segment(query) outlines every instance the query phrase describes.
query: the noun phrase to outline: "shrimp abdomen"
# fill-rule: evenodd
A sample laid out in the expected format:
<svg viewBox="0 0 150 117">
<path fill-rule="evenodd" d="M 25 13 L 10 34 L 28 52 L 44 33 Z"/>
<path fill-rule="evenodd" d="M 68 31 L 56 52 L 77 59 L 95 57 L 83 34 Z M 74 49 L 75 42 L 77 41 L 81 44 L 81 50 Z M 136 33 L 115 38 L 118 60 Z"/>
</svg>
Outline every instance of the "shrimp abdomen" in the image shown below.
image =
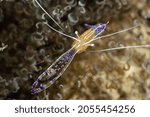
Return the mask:
<svg viewBox="0 0 150 117">
<path fill-rule="evenodd" d="M 50 86 L 62 75 L 73 59 L 77 52 L 73 49 L 75 48 L 72 48 L 66 52 L 59 57 L 48 69 L 47 67 L 47 70 L 43 72 L 33 84 L 32 87 L 32 94 L 35 94 L 40 92 L 44 90 Z"/>
</svg>

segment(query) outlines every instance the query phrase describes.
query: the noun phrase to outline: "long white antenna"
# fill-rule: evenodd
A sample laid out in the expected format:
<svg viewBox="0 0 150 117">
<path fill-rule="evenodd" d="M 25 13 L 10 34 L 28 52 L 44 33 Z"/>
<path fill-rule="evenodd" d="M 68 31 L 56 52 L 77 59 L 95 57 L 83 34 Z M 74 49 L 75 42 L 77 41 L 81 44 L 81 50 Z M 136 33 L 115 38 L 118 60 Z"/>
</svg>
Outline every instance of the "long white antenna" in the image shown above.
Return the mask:
<svg viewBox="0 0 150 117">
<path fill-rule="evenodd" d="M 44 12 L 48 17 L 54 21 L 57 26 L 59 26 L 60 29 L 64 31 L 63 29 L 51 15 L 49 15 L 49 14 L 41 5 L 37 0 L 34 0 L 38 5 Z"/>
<path fill-rule="evenodd" d="M 78 39 L 72 36 L 71 36 L 59 31 L 51 26 L 47 23 L 45 23 L 46 25 L 54 31 L 65 36 L 75 40 L 80 41 Z M 53 17 L 49 15 L 47 11 L 43 8 L 37 0 L 34 0 L 38 5 L 50 19 L 51 19 L 64 31 L 60 25 L 52 18 Z"/>
<path fill-rule="evenodd" d="M 107 37 L 111 36 L 124 32 L 131 30 L 141 25 L 137 25 L 126 29 L 115 32 L 110 34 L 99 37 L 95 38 L 94 40 L 95 40 Z"/>
<path fill-rule="evenodd" d="M 120 47 L 110 48 L 101 50 L 91 51 L 87 51 L 90 52 L 94 53 L 97 52 L 102 52 L 111 51 L 125 49 L 138 48 L 150 48 L 150 45 L 138 45 L 136 46 L 130 46 Z"/>
<path fill-rule="evenodd" d="M 78 39 L 74 37 L 61 32 L 57 30 L 51 26 L 50 26 L 47 22 L 43 23 L 53 30 L 58 33 L 70 38 L 76 40 L 77 41 L 81 41 L 79 40 Z"/>
<path fill-rule="evenodd" d="M 86 44 L 87 44 L 96 40 L 108 37 L 118 34 L 124 32 L 131 30 L 141 25 L 137 25 L 123 30 L 122 30 L 109 34 L 95 38 L 91 40 L 90 41 L 85 43 Z"/>
</svg>

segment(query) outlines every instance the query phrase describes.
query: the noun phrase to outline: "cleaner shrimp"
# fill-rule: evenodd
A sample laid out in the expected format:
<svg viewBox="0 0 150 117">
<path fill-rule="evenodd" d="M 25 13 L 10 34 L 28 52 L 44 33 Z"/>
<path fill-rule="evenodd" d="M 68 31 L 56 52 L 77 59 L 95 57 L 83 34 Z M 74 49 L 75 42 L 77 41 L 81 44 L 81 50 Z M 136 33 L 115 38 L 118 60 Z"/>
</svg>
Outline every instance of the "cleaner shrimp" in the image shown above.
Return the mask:
<svg viewBox="0 0 150 117">
<path fill-rule="evenodd" d="M 76 32 L 75 30 L 76 37 L 71 36 L 65 33 L 64 32 L 63 28 L 54 20 L 52 16 L 48 14 L 48 13 L 41 5 L 37 0 L 34 0 L 34 1 L 49 18 L 61 29 L 62 29 L 62 32 L 59 31 L 51 26 L 46 22 L 43 23 L 46 25 L 52 30 L 60 34 L 69 38 L 73 39 L 74 41 L 71 48 L 60 56 L 55 62 L 42 73 L 32 85 L 32 94 L 36 94 L 41 92 L 48 88 L 49 87 L 57 81 L 59 77 L 63 74 L 77 53 L 78 54 L 84 52 L 89 46 L 93 46 L 94 45 L 93 42 L 100 39 L 108 37 L 124 32 L 131 30 L 141 25 L 138 25 L 116 32 L 106 35 L 102 36 L 100 36 L 105 30 L 109 22 L 105 23 L 101 23 L 96 25 L 85 24 L 85 27 L 88 28 L 83 34 L 79 35 L 77 30 Z M 130 48 L 149 48 L 150 46 L 150 45 L 138 45 L 136 46 L 128 46 L 112 48 L 107 49 L 99 50 L 99 52 L 104 52 L 108 51 L 125 49 Z"/>
</svg>

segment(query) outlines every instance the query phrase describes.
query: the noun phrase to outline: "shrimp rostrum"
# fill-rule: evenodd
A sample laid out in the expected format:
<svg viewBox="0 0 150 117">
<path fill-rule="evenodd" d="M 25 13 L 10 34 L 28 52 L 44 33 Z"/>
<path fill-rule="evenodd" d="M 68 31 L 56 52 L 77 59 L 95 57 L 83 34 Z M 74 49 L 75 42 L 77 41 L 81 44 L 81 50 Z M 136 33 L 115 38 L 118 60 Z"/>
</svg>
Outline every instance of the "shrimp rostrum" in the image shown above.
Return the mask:
<svg viewBox="0 0 150 117">
<path fill-rule="evenodd" d="M 93 25 L 85 24 L 85 27 L 88 28 L 83 34 L 79 35 L 77 30 L 76 32 L 75 30 L 76 37 L 73 37 L 57 30 L 51 26 L 46 22 L 45 21 L 45 26 L 46 24 L 49 28 L 58 33 L 69 38 L 74 39 L 71 49 L 70 49 L 64 53 L 49 67 L 42 73 L 32 85 L 32 94 L 40 93 L 49 87 L 53 84 L 54 84 L 57 79 L 61 76 L 70 64 L 76 54 L 84 52 L 89 46 L 93 46 L 92 42 L 96 40 L 114 35 L 123 32 L 134 29 L 135 28 L 140 25 L 137 25 L 120 31 L 109 34 L 108 35 L 100 36 L 105 30 L 109 22 L 105 23 L 101 23 L 96 25 Z M 150 47 L 150 45 L 140 45 L 138 46 L 132 46 L 120 47 L 112 48 L 101 50 L 99 51 L 101 52 L 113 50 L 123 49 L 130 48 L 142 48 L 146 47 L 146 48 Z M 40 4 L 37 0 L 34 0 L 35 3 L 43 10 L 46 15 L 51 19 L 62 29 L 60 25 L 52 18 Z"/>
</svg>

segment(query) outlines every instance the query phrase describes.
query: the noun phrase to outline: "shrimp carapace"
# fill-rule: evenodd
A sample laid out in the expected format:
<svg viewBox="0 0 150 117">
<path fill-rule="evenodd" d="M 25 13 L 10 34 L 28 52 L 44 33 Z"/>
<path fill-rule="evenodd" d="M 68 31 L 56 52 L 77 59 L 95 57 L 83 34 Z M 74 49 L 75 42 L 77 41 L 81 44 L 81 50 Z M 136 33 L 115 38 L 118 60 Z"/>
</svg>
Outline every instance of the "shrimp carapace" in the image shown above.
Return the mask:
<svg viewBox="0 0 150 117">
<path fill-rule="evenodd" d="M 81 53 L 85 51 L 88 47 L 89 46 L 85 43 L 91 42 L 89 41 L 94 40 L 94 38 L 101 34 L 106 28 L 107 24 L 103 24 L 93 25 L 85 24 L 85 27 L 88 28 L 89 28 L 89 29 L 79 36 L 77 37 L 79 41 L 74 41 L 72 45 L 72 47 L 75 46 L 75 50 L 79 52 L 77 53 Z"/>
</svg>

